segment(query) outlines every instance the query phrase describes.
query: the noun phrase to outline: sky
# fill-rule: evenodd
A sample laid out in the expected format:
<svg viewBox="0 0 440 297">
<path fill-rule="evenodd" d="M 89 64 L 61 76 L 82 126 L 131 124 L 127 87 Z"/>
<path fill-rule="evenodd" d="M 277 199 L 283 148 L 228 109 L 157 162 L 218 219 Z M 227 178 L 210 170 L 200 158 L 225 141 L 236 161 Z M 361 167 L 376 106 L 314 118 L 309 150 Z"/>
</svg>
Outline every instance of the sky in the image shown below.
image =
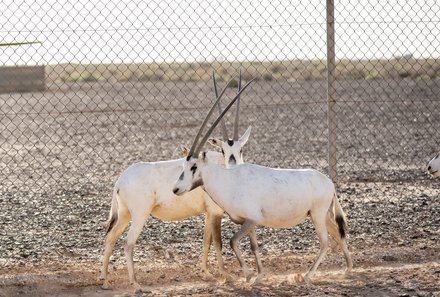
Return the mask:
<svg viewBox="0 0 440 297">
<path fill-rule="evenodd" d="M 17 65 L 75 63 L 103 63 L 223 61 L 267 61 L 293 59 L 326 59 L 326 13 L 325 1 L 312 0 L 306 1 L 263 0 L 257 1 L 237 1 L 151 0 L 147 1 L 129 0 L 60 0 L 56 1 L 2 0 L 0 14 L 0 42 L 41 41 L 41 44 L 13 47 L 0 47 L 0 65 Z M 369 1 L 353 0 L 335 0 L 336 59 L 386 59 L 410 54 L 415 57 L 436 58 L 440 56 L 440 1 L 390 0 L 373 0 Z"/>
</svg>

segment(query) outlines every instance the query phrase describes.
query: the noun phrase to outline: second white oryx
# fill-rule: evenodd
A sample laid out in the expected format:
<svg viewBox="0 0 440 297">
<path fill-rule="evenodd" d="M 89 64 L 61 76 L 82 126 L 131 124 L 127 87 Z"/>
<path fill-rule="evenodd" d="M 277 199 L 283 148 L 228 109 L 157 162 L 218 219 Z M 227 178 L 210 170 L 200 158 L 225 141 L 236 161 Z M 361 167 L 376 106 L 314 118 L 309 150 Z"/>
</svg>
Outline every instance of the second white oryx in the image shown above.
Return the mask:
<svg viewBox="0 0 440 297">
<path fill-rule="evenodd" d="M 202 270 L 208 274 L 207 261 L 209 249 L 212 241 L 214 241 L 219 270 L 222 275 L 226 274 L 223 264 L 221 250 L 221 237 L 220 233 L 221 221 L 224 212 L 211 199 L 202 188 L 197 188 L 182 197 L 177 196 L 172 192 L 174 181 L 179 177 L 185 158 L 175 160 L 154 162 L 141 162 L 132 165 L 125 170 L 118 179 L 114 187 L 106 237 L 102 268 L 100 278 L 103 282 L 103 289 L 109 288 L 108 275 L 108 268 L 109 260 L 116 242 L 131 220 L 131 225 L 127 235 L 126 244 L 124 249 L 128 268 L 129 281 L 137 291 L 141 289 L 135 278 L 133 260 L 133 252 L 135 243 L 150 215 L 164 221 L 177 221 L 201 214 L 206 213 L 204 230 L 203 245 Z M 238 132 L 234 132 L 234 139 L 224 139 L 231 144 L 232 154 L 234 161 L 229 156 L 225 163 L 225 157 L 217 152 L 207 152 L 219 166 L 227 166 L 243 163 L 241 150 L 249 138 L 250 128 L 242 137 L 238 138 Z M 216 101 L 208 114 L 212 114 L 229 84 L 228 82 L 218 97 L 216 92 Z M 238 93 L 235 97 L 236 100 L 251 82 L 248 82 Z M 234 123 L 234 131 L 238 131 L 238 122 Z M 214 85 L 216 91 L 216 84 L 214 79 Z M 227 137 L 225 129 L 224 136 Z"/>
<path fill-rule="evenodd" d="M 230 243 L 244 272 L 244 276 L 249 280 L 251 275 L 238 248 L 238 241 L 248 234 L 251 244 L 251 248 L 256 260 L 258 273 L 262 273 L 262 264 L 258 252 L 258 247 L 255 229 L 258 225 L 277 228 L 286 228 L 294 226 L 302 222 L 307 216 L 311 218 L 320 242 L 320 252 L 313 265 L 305 276 L 306 280 L 312 276 L 325 256 L 329 246 L 328 239 L 328 231 L 336 241 L 344 254 L 348 271 L 352 270 L 352 259 L 347 247 L 345 238 L 347 227 L 346 218 L 337 198 L 334 183 L 326 176 L 314 169 L 278 169 L 265 167 L 253 164 L 241 164 L 228 169 L 218 165 L 213 161 L 210 155 L 204 152 L 199 153 L 205 141 L 219 120 L 219 117 L 198 145 L 197 139 L 193 142 L 190 152 L 183 165 L 183 171 L 176 183 L 173 192 L 179 195 L 183 194 L 201 185 L 210 196 L 230 217 L 232 221 L 242 225 L 241 229 L 231 238 Z"/>
</svg>

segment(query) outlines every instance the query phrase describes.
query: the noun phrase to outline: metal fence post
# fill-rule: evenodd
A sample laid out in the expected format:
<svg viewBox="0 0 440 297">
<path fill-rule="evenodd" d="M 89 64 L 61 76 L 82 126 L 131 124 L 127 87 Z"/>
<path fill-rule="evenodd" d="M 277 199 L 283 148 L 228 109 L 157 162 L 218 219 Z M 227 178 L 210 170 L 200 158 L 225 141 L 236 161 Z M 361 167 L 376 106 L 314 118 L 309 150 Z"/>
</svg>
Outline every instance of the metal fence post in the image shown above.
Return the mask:
<svg viewBox="0 0 440 297">
<path fill-rule="evenodd" d="M 328 110 L 327 114 L 328 126 L 328 155 L 329 171 L 328 173 L 333 182 L 337 183 L 337 148 L 336 144 L 337 140 L 337 123 L 335 107 L 336 103 L 335 76 L 335 40 L 334 17 L 334 0 L 327 0 L 326 3 L 327 35 L 327 98 Z"/>
</svg>

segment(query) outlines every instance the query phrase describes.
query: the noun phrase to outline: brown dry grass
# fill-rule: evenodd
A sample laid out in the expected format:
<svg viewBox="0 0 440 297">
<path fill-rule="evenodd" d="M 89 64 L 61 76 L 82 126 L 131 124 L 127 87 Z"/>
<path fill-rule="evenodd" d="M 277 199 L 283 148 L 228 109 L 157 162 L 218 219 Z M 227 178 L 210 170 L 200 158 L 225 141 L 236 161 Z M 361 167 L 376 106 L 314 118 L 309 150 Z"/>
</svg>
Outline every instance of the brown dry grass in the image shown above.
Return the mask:
<svg viewBox="0 0 440 297">
<path fill-rule="evenodd" d="M 229 79 L 239 68 L 243 68 L 243 75 L 245 79 L 251 77 L 260 80 L 292 80 L 296 81 L 307 80 L 322 80 L 326 78 L 326 62 L 322 60 L 288 60 L 284 61 L 260 62 L 224 62 L 166 63 L 120 64 L 70 64 L 50 65 L 46 67 L 46 73 L 49 80 L 57 82 L 102 81 L 204 81 L 210 80 L 213 69 L 225 80 Z M 368 80 L 375 79 L 402 78 L 408 77 L 418 79 L 440 79 L 440 60 L 436 59 L 393 58 L 389 60 L 338 60 L 336 67 L 336 76 L 340 79 L 364 79 Z"/>
</svg>

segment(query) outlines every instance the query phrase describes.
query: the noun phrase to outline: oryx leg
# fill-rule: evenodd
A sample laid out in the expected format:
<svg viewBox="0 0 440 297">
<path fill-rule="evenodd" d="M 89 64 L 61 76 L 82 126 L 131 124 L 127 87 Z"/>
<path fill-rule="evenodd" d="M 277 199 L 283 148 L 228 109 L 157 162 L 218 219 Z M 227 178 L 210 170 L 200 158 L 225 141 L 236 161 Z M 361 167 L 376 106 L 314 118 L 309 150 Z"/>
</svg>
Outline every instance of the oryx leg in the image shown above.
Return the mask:
<svg viewBox="0 0 440 297">
<path fill-rule="evenodd" d="M 203 248 L 202 269 L 203 273 L 210 276 L 208 268 L 208 260 L 209 250 L 213 241 L 214 241 L 214 245 L 220 274 L 222 274 L 225 272 L 223 264 L 222 252 L 221 231 L 221 223 L 222 217 L 217 216 L 207 212 L 205 218 L 205 225 L 203 229 Z"/>
<path fill-rule="evenodd" d="M 202 270 L 206 275 L 210 275 L 207 266 L 208 255 L 212 241 L 214 244 L 218 265 L 219 272 L 221 276 L 227 277 L 230 275 L 225 271 L 222 255 L 221 227 L 222 215 L 217 215 L 206 213 L 204 232 L 203 246 Z"/>
<path fill-rule="evenodd" d="M 328 231 L 326 227 L 326 222 L 327 210 L 318 210 L 314 211 L 311 211 L 310 215 L 320 242 L 320 251 L 317 258 L 311 268 L 304 277 L 307 279 L 309 279 L 315 274 L 316 270 L 328 251 L 329 245 Z"/>
<path fill-rule="evenodd" d="M 241 239 L 245 236 L 249 234 L 256 226 L 256 223 L 251 220 L 245 220 L 240 229 L 237 233 L 234 234 L 230 241 L 230 243 L 231 247 L 236 255 L 237 258 L 243 271 L 246 281 L 249 281 L 252 275 L 249 271 L 242 255 L 242 254 L 238 248 L 238 244 L 240 240 Z"/>
<path fill-rule="evenodd" d="M 228 278 L 230 277 L 228 272 L 225 270 L 224 265 L 222 254 L 222 249 L 221 228 L 221 222 L 223 217 L 223 213 L 222 215 L 217 215 L 213 217 L 212 224 L 212 237 L 215 249 L 217 260 L 219 272 L 221 276 Z"/>
<path fill-rule="evenodd" d="M 262 274 L 263 270 L 263 268 L 261 260 L 259 253 L 258 243 L 257 240 L 255 228 L 254 228 L 250 231 L 249 235 L 251 247 L 251 249 L 255 257 L 255 261 L 256 260 L 258 274 Z"/>
<path fill-rule="evenodd" d="M 115 223 L 106 236 L 105 241 L 105 248 L 103 256 L 103 261 L 100 278 L 103 282 L 102 289 L 109 289 L 108 276 L 108 266 L 111 255 L 115 244 L 128 224 L 130 220 L 130 214 L 128 210 L 124 207 L 120 207 L 118 210 L 117 218 Z"/>
<path fill-rule="evenodd" d="M 326 218 L 326 225 L 329 232 L 332 237 L 337 243 L 341 249 L 344 255 L 346 262 L 347 267 L 346 271 L 349 272 L 352 270 L 353 264 L 350 252 L 349 252 L 345 238 L 341 238 L 337 225 L 333 218 L 332 218 L 329 213 Z"/>
<path fill-rule="evenodd" d="M 212 233 L 213 225 L 212 220 L 213 220 L 210 214 L 206 212 L 205 219 L 204 229 L 203 242 L 203 252 L 201 268 L 203 273 L 209 276 L 210 276 L 207 266 L 208 257 L 210 248 L 212 241 Z"/>
<path fill-rule="evenodd" d="M 207 272 L 207 261 L 210 247 L 212 242 L 214 243 L 218 266 L 219 272 L 222 277 L 229 278 L 229 274 L 225 271 L 222 255 L 221 225 L 221 221 L 225 212 L 216 204 L 212 200 L 209 196 L 205 196 L 205 200 L 206 214 L 205 218 L 204 241 L 204 252 L 202 262 L 202 270 Z"/>
<path fill-rule="evenodd" d="M 131 225 L 127 235 L 127 239 L 126 244 L 124 248 L 127 264 L 129 280 L 130 285 L 134 286 L 135 291 L 140 291 L 141 289 L 140 285 L 137 283 L 134 272 L 133 255 L 134 246 L 149 216 L 150 212 L 141 215 L 133 216 Z"/>
</svg>

